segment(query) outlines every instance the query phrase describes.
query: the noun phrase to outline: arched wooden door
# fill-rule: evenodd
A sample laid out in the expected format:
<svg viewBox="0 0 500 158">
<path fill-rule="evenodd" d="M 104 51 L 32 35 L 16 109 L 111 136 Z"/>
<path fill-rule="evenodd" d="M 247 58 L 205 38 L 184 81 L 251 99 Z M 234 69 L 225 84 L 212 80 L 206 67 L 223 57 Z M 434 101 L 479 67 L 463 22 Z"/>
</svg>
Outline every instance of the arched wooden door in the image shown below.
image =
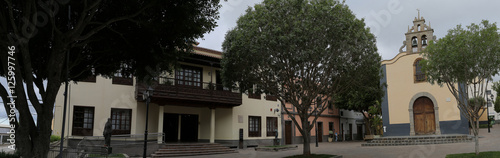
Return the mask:
<svg viewBox="0 0 500 158">
<path fill-rule="evenodd" d="M 413 106 L 414 118 L 415 133 L 418 135 L 435 134 L 436 129 L 435 122 L 434 106 L 430 98 L 424 97 L 420 97 L 415 101 Z"/>
</svg>

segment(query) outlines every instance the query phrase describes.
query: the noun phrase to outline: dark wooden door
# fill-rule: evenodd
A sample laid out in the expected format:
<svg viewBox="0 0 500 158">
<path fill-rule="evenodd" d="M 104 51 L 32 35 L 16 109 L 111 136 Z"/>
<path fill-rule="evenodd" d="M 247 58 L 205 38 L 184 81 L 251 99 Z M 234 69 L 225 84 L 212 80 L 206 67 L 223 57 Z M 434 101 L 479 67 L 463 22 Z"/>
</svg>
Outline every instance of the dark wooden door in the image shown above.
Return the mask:
<svg viewBox="0 0 500 158">
<path fill-rule="evenodd" d="M 344 135 L 345 137 L 344 132 L 344 128 L 343 123 L 341 123 L 340 130 L 341 131 L 340 134 L 341 134 L 339 140 L 345 141 L 344 140 Z"/>
<path fill-rule="evenodd" d="M 323 122 L 318 122 L 318 126 L 317 124 L 318 130 L 318 142 L 323 142 L 322 139 L 323 141 L 323 136 L 322 138 L 323 134 Z"/>
<path fill-rule="evenodd" d="M 179 115 L 177 114 L 171 114 L 165 113 L 164 116 L 163 131 L 165 134 L 165 141 L 170 142 L 177 142 L 178 140 L 178 131 Z"/>
<path fill-rule="evenodd" d="M 349 124 L 349 133 L 348 131 L 349 136 L 347 137 L 350 137 L 346 140 L 352 140 L 353 133 L 352 130 L 352 124 Z"/>
<path fill-rule="evenodd" d="M 198 141 L 198 124 L 199 120 L 198 119 L 198 115 L 183 114 L 182 116 L 181 114 L 181 133 L 180 137 L 181 141 L 186 142 L 194 142 Z"/>
<path fill-rule="evenodd" d="M 362 125 L 361 124 L 357 124 L 357 138 L 355 139 L 359 140 L 363 139 L 362 134 Z"/>
<path fill-rule="evenodd" d="M 285 144 L 292 144 L 292 121 L 285 121 Z"/>
<path fill-rule="evenodd" d="M 221 72 L 217 70 L 216 73 L 216 90 L 223 90 L 223 85 L 221 84 L 223 84 L 221 76 Z"/>
<path fill-rule="evenodd" d="M 419 135 L 432 134 L 434 134 L 436 129 L 435 128 L 435 123 L 434 106 L 432 102 L 429 98 L 425 97 L 422 97 L 417 99 L 414 103 L 413 109 L 414 115 L 414 125 L 415 133 Z"/>
</svg>

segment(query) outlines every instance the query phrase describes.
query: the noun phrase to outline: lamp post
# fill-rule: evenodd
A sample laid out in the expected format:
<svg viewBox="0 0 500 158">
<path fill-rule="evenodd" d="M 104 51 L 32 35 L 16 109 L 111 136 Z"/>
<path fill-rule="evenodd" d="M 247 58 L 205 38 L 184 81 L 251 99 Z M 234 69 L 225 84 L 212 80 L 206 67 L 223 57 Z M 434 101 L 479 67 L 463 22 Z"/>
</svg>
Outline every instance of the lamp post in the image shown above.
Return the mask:
<svg viewBox="0 0 500 158">
<path fill-rule="evenodd" d="M 61 139 L 60 142 L 59 157 L 63 158 L 62 157 L 63 153 L 64 139 L 65 130 L 66 114 L 67 105 L 68 93 L 69 72 L 69 55 L 70 51 L 69 48 L 66 52 L 66 65 L 65 82 L 64 101 L 62 117 Z M 70 28 L 71 10 L 71 6 L 68 6 L 68 29 Z"/>
<path fill-rule="evenodd" d="M 144 145 L 143 158 L 146 158 L 147 145 L 148 127 L 148 119 L 149 105 L 151 96 L 153 96 L 153 89 L 149 86 L 147 90 L 143 92 L 143 99 L 146 100 L 146 118 L 144 140 Z"/>
</svg>

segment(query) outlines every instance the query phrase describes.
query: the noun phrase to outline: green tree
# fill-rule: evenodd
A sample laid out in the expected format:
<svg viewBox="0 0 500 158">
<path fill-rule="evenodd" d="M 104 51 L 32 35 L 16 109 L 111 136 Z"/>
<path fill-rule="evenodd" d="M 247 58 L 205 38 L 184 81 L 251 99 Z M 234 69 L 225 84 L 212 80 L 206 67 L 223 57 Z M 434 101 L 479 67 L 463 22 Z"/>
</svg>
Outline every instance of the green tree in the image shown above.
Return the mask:
<svg viewBox="0 0 500 158">
<path fill-rule="evenodd" d="M 496 98 L 494 102 L 494 108 L 497 113 L 500 113 L 500 97 L 496 96 Z M 499 94 L 498 92 L 497 94 Z"/>
<path fill-rule="evenodd" d="M 368 113 L 370 117 L 368 119 L 369 124 L 367 124 L 372 131 L 373 129 L 373 134 L 378 135 L 379 135 L 383 134 L 382 129 L 383 121 L 381 115 L 380 117 L 381 111 L 381 107 L 378 101 L 376 104 L 377 105 L 371 106 L 370 105 L 369 109 Z"/>
<path fill-rule="evenodd" d="M 368 135 L 375 133 L 375 129 L 373 125 L 374 118 L 381 114 L 381 110 L 375 110 L 381 108 L 379 104 L 382 102 L 382 98 L 384 95 L 383 87 L 386 86 L 385 83 L 379 83 L 382 76 L 381 71 L 380 62 L 376 62 L 374 59 L 368 68 L 370 70 L 365 73 L 359 75 L 364 75 L 358 78 L 355 83 L 350 90 L 343 93 L 339 93 L 335 98 L 335 107 L 342 109 L 358 111 L 363 113 L 364 118 L 366 125 L 369 129 L 367 132 Z"/>
<path fill-rule="evenodd" d="M 449 30 L 446 36 L 436 41 L 431 41 L 428 47 L 422 53 L 424 59 L 421 64 L 428 78 L 431 83 L 436 83 L 441 86 L 446 85 L 455 98 L 458 102 L 458 107 L 463 115 L 467 118 L 472 126 L 472 131 L 475 137 L 475 150 L 477 155 L 479 153 L 478 130 L 477 125 L 481 116 L 484 112 L 481 106 L 468 106 L 470 98 L 485 98 L 486 85 L 491 81 L 493 76 L 499 72 L 500 68 L 500 37 L 496 24 L 484 20 L 479 24 L 472 24 L 464 28 L 460 25 L 453 29 Z"/>
<path fill-rule="evenodd" d="M 15 101 L 15 107 L 19 112 L 19 120 L 14 120 L 10 123 L 16 127 L 16 147 L 24 157 L 47 157 L 51 132 L 51 122 L 53 117 L 54 103 L 61 85 L 66 80 L 65 73 L 69 70 L 68 78 L 75 82 L 79 81 L 93 75 L 100 75 L 111 78 L 118 69 L 123 73 L 131 74 L 141 81 L 149 80 L 157 72 L 171 69 L 176 65 L 175 61 L 181 58 L 190 51 L 196 39 L 201 37 L 216 26 L 215 22 L 218 18 L 219 0 L 175 0 L 171 1 L 159 0 L 94 0 L 74 1 L 64 0 L 34 1 L 5 0 L 0 2 L 0 68 L 0 76 L 8 77 L 9 85 L 1 85 L 0 94 L 6 110 L 11 110 L 7 103 Z M 36 125 L 27 105 L 32 104 L 37 114 Z M 69 52 L 69 61 L 66 63 L 67 53 Z M 13 91 L 6 89 L 14 85 Z M 12 100 L 9 95 L 18 96 Z"/>
<path fill-rule="evenodd" d="M 492 89 L 496 91 L 497 96 L 495 98 L 494 104 L 494 108 L 497 113 L 500 113 L 500 97 L 497 95 L 500 94 L 500 81 L 496 81 L 498 82 L 494 82 L 492 86 Z"/>
<path fill-rule="evenodd" d="M 283 107 L 287 101 L 296 108 L 297 119 L 287 108 L 283 108 L 292 120 L 300 132 L 304 141 L 303 154 L 310 155 L 310 132 L 317 118 L 314 112 L 321 113 L 332 103 L 331 97 L 350 89 L 359 75 L 370 71 L 373 63 L 380 63 L 380 57 L 377 53 L 375 37 L 366 27 L 364 21 L 356 18 L 346 5 L 333 0 L 265 0 L 264 2 L 246 10 L 246 14 L 239 18 L 236 27 L 227 32 L 223 46 L 222 72 L 224 83 L 228 86 L 239 86 L 242 92 L 249 93 L 264 93 L 276 96 Z"/>
</svg>

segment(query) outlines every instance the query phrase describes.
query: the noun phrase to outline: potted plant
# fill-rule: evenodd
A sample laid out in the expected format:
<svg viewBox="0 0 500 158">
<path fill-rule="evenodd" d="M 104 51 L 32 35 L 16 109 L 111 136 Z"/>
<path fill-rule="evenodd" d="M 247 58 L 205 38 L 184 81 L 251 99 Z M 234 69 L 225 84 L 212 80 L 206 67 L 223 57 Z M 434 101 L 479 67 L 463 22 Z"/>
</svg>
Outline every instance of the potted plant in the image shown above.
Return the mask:
<svg viewBox="0 0 500 158">
<path fill-rule="evenodd" d="M 329 132 L 328 142 L 333 142 L 333 132 L 331 129 Z"/>
</svg>

